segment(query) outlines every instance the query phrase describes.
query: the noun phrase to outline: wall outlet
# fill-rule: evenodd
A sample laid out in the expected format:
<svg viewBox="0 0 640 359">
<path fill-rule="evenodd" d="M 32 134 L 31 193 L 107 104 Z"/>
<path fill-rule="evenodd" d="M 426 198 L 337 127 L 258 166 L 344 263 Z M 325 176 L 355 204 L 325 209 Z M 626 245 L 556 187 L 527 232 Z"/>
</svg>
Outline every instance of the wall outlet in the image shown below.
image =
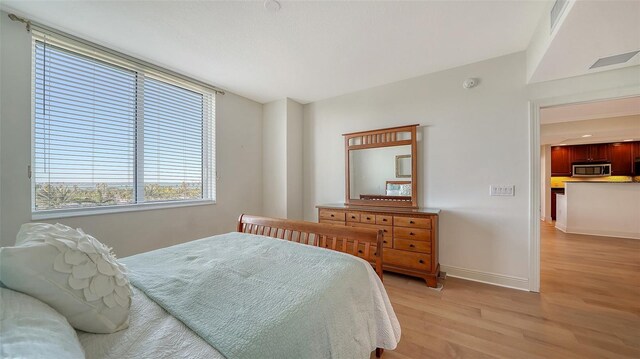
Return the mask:
<svg viewBox="0 0 640 359">
<path fill-rule="evenodd" d="M 515 196 L 515 186 L 513 185 L 491 185 L 490 188 L 490 196 Z"/>
</svg>

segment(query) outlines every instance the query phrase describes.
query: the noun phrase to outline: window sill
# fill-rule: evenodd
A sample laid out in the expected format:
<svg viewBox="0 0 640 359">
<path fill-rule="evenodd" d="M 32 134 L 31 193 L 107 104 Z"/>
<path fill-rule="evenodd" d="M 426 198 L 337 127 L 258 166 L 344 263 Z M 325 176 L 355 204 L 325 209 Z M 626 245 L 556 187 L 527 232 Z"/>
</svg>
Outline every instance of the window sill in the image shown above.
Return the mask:
<svg viewBox="0 0 640 359">
<path fill-rule="evenodd" d="M 194 200 L 174 202 L 162 202 L 135 204 L 129 205 L 103 207 L 77 208 L 71 209 L 53 210 L 32 212 L 31 220 L 38 220 L 64 218 L 105 214 L 110 214 L 130 212 L 163 209 L 195 206 L 212 205 L 216 204 L 216 200 L 206 199 Z"/>
</svg>

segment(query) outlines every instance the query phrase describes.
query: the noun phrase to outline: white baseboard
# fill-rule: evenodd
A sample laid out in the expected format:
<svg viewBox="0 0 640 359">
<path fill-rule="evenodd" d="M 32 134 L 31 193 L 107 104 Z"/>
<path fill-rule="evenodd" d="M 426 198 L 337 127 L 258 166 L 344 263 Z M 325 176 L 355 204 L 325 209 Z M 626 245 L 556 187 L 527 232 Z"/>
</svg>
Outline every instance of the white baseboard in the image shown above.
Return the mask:
<svg viewBox="0 0 640 359">
<path fill-rule="evenodd" d="M 587 235 L 612 237 L 632 239 L 640 239 L 640 233 L 626 232 L 621 232 L 602 230 L 567 227 L 563 231 L 567 233 Z"/>
<path fill-rule="evenodd" d="M 441 263 L 440 270 L 446 272 L 447 276 L 484 283 L 504 287 L 525 291 L 529 291 L 529 282 L 527 278 L 518 277 L 501 274 L 480 271 L 469 269 L 454 266 L 442 265 Z"/>
<path fill-rule="evenodd" d="M 556 222 L 555 228 L 563 232 L 567 233 L 567 230 L 566 225 Z"/>
</svg>

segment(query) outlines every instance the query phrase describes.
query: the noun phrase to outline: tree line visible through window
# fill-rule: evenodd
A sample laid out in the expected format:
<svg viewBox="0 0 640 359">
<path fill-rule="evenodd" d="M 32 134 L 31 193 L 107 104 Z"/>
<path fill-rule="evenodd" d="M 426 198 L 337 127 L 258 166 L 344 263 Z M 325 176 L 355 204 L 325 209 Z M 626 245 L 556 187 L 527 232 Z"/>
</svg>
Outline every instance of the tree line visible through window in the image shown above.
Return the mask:
<svg viewBox="0 0 640 359">
<path fill-rule="evenodd" d="M 143 71 L 122 67 L 40 41 L 35 41 L 34 54 L 34 72 L 33 177 L 34 190 L 33 211 L 63 210 L 113 206 L 121 206 L 157 202 L 172 202 L 214 198 L 211 170 L 213 164 L 213 128 L 215 99 L 213 93 L 202 92 L 147 74 Z"/>
</svg>

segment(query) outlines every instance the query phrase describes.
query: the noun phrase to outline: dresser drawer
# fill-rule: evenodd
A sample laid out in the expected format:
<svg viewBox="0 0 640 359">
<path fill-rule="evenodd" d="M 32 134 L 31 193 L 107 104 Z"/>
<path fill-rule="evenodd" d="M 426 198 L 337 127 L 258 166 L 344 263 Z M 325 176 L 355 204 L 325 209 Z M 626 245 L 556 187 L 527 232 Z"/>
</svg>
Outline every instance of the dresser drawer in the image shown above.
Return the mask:
<svg viewBox="0 0 640 359">
<path fill-rule="evenodd" d="M 407 239 L 414 240 L 427 241 L 431 241 L 431 230 L 425 229 L 416 228 L 394 227 L 394 238 Z"/>
<path fill-rule="evenodd" d="M 360 222 L 360 218 L 361 216 L 359 213 L 355 212 L 346 212 L 346 221 L 349 222 Z"/>
<path fill-rule="evenodd" d="M 394 226 L 408 227 L 417 228 L 422 228 L 431 229 L 431 218 L 424 218 L 408 217 L 394 216 Z"/>
<path fill-rule="evenodd" d="M 339 225 L 344 226 L 345 224 L 345 222 L 341 221 L 337 221 L 325 219 L 321 219 L 320 218 L 319 223 L 331 224 L 335 225 Z"/>
<path fill-rule="evenodd" d="M 431 271 L 431 256 L 427 254 L 391 249 L 385 249 L 383 253 L 383 262 L 386 264 L 416 270 L 427 271 Z"/>
<path fill-rule="evenodd" d="M 380 229 L 383 231 L 383 235 L 384 237 L 383 239 L 384 247 L 392 247 L 393 241 L 392 242 L 393 236 L 392 226 L 383 226 L 372 224 L 351 222 L 347 224 L 350 225 L 348 226 L 365 228 Z"/>
<path fill-rule="evenodd" d="M 405 250 L 414 252 L 427 253 L 431 253 L 431 241 L 422 241 L 402 239 L 399 238 L 394 240 L 394 249 Z"/>
<path fill-rule="evenodd" d="M 345 221 L 345 212 L 339 211 L 320 209 L 319 218 L 322 219 L 332 220 L 339 221 Z"/>
<path fill-rule="evenodd" d="M 377 215 L 375 216 L 376 224 L 383 225 L 387 225 L 391 226 L 393 222 L 393 217 L 389 215 Z"/>
<path fill-rule="evenodd" d="M 360 217 L 360 222 L 363 223 L 375 224 L 376 222 L 376 216 L 372 214 L 368 213 L 362 213 Z"/>
</svg>

